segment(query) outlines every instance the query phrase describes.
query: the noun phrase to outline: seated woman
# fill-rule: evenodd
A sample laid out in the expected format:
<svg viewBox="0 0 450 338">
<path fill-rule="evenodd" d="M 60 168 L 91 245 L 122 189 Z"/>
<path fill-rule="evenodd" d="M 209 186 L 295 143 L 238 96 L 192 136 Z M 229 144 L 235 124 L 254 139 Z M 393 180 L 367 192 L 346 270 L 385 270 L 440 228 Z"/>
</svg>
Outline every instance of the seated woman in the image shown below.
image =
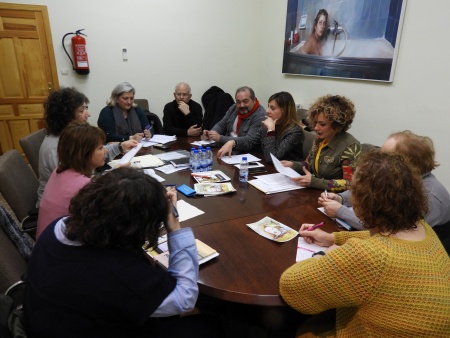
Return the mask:
<svg viewBox="0 0 450 338">
<path fill-rule="evenodd" d="M 267 118 L 262 121 L 262 126 L 252 137 L 238 141 L 234 139 L 227 142 L 220 148 L 217 154 L 219 158 L 226 155 L 231 155 L 233 149 L 243 152 L 247 152 L 255 149 L 261 147 L 265 158 L 267 162 L 272 162 L 270 154 L 272 153 L 277 159 L 288 159 L 292 161 L 299 161 L 303 158 L 302 149 L 304 134 L 296 113 L 295 102 L 291 94 L 287 92 L 281 92 L 273 94 L 269 99 L 266 114 Z"/>
<path fill-rule="evenodd" d="M 326 32 L 328 24 L 328 12 L 324 9 L 320 9 L 317 14 L 314 20 L 314 25 L 311 34 L 308 38 L 304 44 L 300 49 L 300 53 L 305 54 L 322 55 L 322 42 L 327 36 Z"/>
<path fill-rule="evenodd" d="M 35 246 L 28 267 L 24 304 L 25 318 L 33 337 L 162 337 L 196 337 L 193 333 L 186 330 L 183 335 L 171 333 L 176 329 L 181 329 L 184 322 L 189 321 L 191 330 L 194 315 L 171 320 L 158 332 L 157 320 L 148 317 L 164 317 L 186 313 L 194 308 L 198 295 L 198 261 L 195 240 L 191 228 L 181 228 L 178 220 L 171 211 L 176 205 L 176 193 L 174 189 L 167 192 L 163 186 L 154 179 L 140 171 L 130 168 L 120 168 L 96 177 L 72 199 L 69 210 L 69 216 L 55 221 L 42 234 Z M 170 255 L 168 272 L 153 264 L 144 256 L 143 246 L 155 246 L 163 223 L 167 232 Z M 199 335 L 205 327 L 199 326 L 194 329 Z"/>
<path fill-rule="evenodd" d="M 38 197 L 37 208 L 39 206 L 44 190 L 50 176 L 58 165 L 57 149 L 60 135 L 62 131 L 71 121 L 86 122 L 90 116 L 88 109 L 88 98 L 74 88 L 64 88 L 51 93 L 44 105 L 45 113 L 44 117 L 46 122 L 47 134 L 40 148 L 39 155 L 39 178 Z M 125 142 L 106 145 L 109 158 L 113 159 L 118 155 L 126 152 L 137 145 L 137 141 L 127 141 Z"/>
<path fill-rule="evenodd" d="M 107 142 L 117 141 L 121 142 L 126 140 L 133 139 L 140 143 L 142 138 L 150 138 L 154 133 L 143 110 L 134 103 L 135 88 L 126 81 L 117 85 L 113 90 L 110 98 L 107 102 L 107 106 L 102 109 L 99 116 L 97 124 L 106 133 L 106 137 Z"/>
<path fill-rule="evenodd" d="M 351 180 L 354 172 L 356 162 L 361 152 L 361 146 L 358 140 L 351 135 L 347 131 L 350 127 L 355 115 L 355 109 L 353 103 L 348 99 L 342 96 L 336 95 L 326 95 L 318 99 L 309 109 L 309 120 L 313 127 L 317 135 L 309 154 L 304 162 L 281 161 L 284 166 L 290 167 L 304 175 L 300 177 L 291 179 L 301 186 L 334 191 L 343 191 L 348 189 Z"/>
<path fill-rule="evenodd" d="M 312 258 L 296 263 L 283 273 L 280 280 L 280 292 L 283 298 L 290 306 L 304 314 L 320 314 L 307 320 L 297 332 L 297 337 L 438 337 L 448 336 L 450 329 L 450 259 L 435 233 L 423 219 L 428 210 L 427 201 L 421 178 L 413 166 L 400 154 L 375 150 L 361 156 L 351 186 L 353 204 L 355 212 L 364 223 L 368 231 L 326 233 L 319 228 L 309 231 L 312 224 L 302 224 L 300 234 L 307 242 L 323 246 L 325 250 L 315 254 Z"/>
<path fill-rule="evenodd" d="M 70 200 L 77 194 L 80 189 L 90 181 L 95 168 L 103 166 L 105 163 L 107 151 L 103 144 L 105 140 L 105 134 L 100 128 L 94 127 L 86 123 L 73 122 L 66 127 L 61 134 L 58 144 L 58 151 L 59 165 L 52 173 L 44 191 L 40 205 L 36 236 L 38 238 L 44 229 L 57 218 L 67 215 L 69 208 Z"/>
<path fill-rule="evenodd" d="M 435 149 L 432 141 L 429 137 L 416 135 L 410 131 L 407 130 L 391 134 L 381 148 L 383 151 L 395 151 L 400 153 L 409 159 L 413 166 L 417 168 L 421 174 L 428 200 L 429 211 L 424 220 L 431 226 L 441 225 L 450 221 L 450 194 L 443 185 L 431 172 L 434 169 L 439 165 L 435 159 Z M 364 226 L 355 214 L 351 204 L 351 194 L 349 190 L 339 194 L 329 193 L 327 197 L 323 192 L 318 202 L 323 205 L 325 211 L 328 216 L 342 219 L 351 225 L 354 229 L 364 229 Z"/>
</svg>

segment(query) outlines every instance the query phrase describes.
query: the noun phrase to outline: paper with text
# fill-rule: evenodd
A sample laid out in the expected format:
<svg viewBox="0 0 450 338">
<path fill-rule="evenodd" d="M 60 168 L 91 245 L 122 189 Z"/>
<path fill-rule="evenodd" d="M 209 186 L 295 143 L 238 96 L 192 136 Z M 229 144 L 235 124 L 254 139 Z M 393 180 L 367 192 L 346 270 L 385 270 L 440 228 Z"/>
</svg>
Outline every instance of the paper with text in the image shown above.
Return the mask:
<svg viewBox="0 0 450 338">
<path fill-rule="evenodd" d="M 280 161 L 271 153 L 271 158 L 276 170 L 280 173 L 281 173 L 291 178 L 299 177 L 303 175 L 301 175 L 290 167 L 284 167 Z"/>
</svg>

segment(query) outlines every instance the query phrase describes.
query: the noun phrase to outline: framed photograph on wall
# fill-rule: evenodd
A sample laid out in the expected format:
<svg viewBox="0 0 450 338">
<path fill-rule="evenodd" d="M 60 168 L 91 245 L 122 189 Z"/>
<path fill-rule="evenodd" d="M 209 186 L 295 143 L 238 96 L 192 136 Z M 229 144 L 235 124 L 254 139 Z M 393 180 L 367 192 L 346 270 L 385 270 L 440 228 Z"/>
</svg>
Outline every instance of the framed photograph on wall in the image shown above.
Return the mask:
<svg viewBox="0 0 450 338">
<path fill-rule="evenodd" d="M 294 74 L 301 75 L 392 82 L 394 77 L 395 66 L 403 19 L 406 6 L 406 0 L 381 0 L 377 1 L 343 0 L 312 1 L 307 0 L 288 0 L 286 21 L 282 72 L 286 74 Z"/>
</svg>

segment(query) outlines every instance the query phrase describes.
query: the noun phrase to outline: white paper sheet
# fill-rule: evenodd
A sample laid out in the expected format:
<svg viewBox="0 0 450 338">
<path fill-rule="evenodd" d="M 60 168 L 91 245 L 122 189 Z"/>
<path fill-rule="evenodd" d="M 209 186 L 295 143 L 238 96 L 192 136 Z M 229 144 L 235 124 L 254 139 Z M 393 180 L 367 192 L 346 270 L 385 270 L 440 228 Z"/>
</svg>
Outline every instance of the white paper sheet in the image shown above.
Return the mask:
<svg viewBox="0 0 450 338">
<path fill-rule="evenodd" d="M 204 213 L 205 212 L 192 205 L 188 203 L 183 200 L 178 200 L 177 203 L 177 208 L 179 216 L 179 221 L 181 222 L 200 215 Z"/>
<path fill-rule="evenodd" d="M 300 177 L 301 175 L 291 168 L 289 167 L 284 167 L 280 161 L 272 154 L 270 154 L 271 156 L 271 158 L 276 170 L 280 173 L 292 178 L 296 177 Z"/>
<path fill-rule="evenodd" d="M 121 164 L 126 163 L 131 161 L 131 160 L 137 153 L 142 147 L 143 145 L 144 144 L 140 143 L 139 144 L 126 153 L 120 160 L 119 163 Z"/>
<path fill-rule="evenodd" d="M 242 160 L 243 157 L 247 157 L 247 161 L 250 162 L 256 162 L 261 160 L 261 159 L 253 155 L 249 154 L 241 154 L 239 155 L 225 156 L 221 158 L 222 161 L 228 164 L 239 164 Z"/>
<path fill-rule="evenodd" d="M 303 237 L 299 237 L 297 247 L 296 262 L 307 259 L 312 257 L 312 254 L 319 251 L 323 251 L 326 247 L 322 247 L 315 244 L 307 244 Z"/>
</svg>

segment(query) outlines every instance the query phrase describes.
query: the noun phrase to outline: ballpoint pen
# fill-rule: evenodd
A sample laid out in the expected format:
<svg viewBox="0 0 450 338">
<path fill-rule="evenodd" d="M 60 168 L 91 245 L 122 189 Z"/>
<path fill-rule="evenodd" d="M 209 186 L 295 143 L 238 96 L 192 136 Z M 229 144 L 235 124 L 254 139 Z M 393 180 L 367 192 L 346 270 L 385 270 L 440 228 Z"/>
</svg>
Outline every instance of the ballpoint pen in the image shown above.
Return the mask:
<svg viewBox="0 0 450 338">
<path fill-rule="evenodd" d="M 324 190 L 324 191 L 326 198 L 328 198 L 328 194 L 327 190 Z"/>
<path fill-rule="evenodd" d="M 312 231 L 319 227 L 323 226 L 325 223 L 323 222 L 319 222 L 321 223 L 316 224 L 311 227 L 306 230 L 308 231 Z"/>
</svg>

